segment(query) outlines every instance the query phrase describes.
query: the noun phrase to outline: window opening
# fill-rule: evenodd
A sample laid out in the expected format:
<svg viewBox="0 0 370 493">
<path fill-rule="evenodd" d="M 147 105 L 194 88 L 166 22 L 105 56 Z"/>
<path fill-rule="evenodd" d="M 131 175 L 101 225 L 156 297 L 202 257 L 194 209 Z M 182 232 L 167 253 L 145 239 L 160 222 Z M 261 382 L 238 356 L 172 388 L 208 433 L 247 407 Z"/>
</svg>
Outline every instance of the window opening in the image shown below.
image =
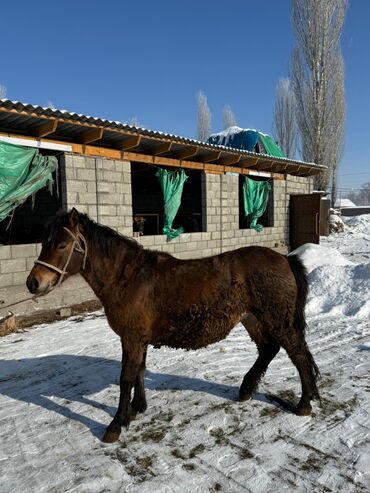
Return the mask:
<svg viewBox="0 0 370 493">
<path fill-rule="evenodd" d="M 159 181 L 156 175 L 159 167 L 132 162 L 131 167 L 132 202 L 133 212 L 133 228 L 134 236 L 149 235 L 159 235 L 163 234 L 164 219 L 163 212 L 163 195 Z M 185 182 L 181 199 L 181 204 L 172 226 L 175 229 L 182 227 L 185 233 L 203 231 L 202 210 L 202 172 L 197 170 L 185 169 L 188 178 Z M 160 168 L 166 169 L 172 171 L 176 168 L 161 166 Z"/>
<path fill-rule="evenodd" d="M 55 155 L 58 160 L 58 168 L 53 174 L 54 183 L 50 194 L 48 184 L 36 192 L 34 202 L 32 196 L 28 197 L 26 201 L 15 209 L 13 213 L 0 222 L 0 245 L 11 245 L 37 243 L 42 241 L 45 224 L 53 216 L 62 208 L 62 191 L 66 187 L 62 187 L 60 151 L 56 151 L 44 149 L 39 149 L 41 155 Z"/>
<path fill-rule="evenodd" d="M 249 177 L 256 181 L 269 181 L 271 185 L 271 189 L 269 193 L 269 196 L 266 209 L 263 215 L 259 218 L 257 222 L 264 227 L 273 227 L 274 223 L 274 212 L 273 208 L 274 202 L 274 187 L 273 180 L 270 178 L 259 176 L 252 175 Z M 245 179 L 244 176 L 246 175 L 239 175 L 239 229 L 251 229 L 251 216 L 245 216 L 244 202 L 243 195 L 243 187 Z"/>
</svg>

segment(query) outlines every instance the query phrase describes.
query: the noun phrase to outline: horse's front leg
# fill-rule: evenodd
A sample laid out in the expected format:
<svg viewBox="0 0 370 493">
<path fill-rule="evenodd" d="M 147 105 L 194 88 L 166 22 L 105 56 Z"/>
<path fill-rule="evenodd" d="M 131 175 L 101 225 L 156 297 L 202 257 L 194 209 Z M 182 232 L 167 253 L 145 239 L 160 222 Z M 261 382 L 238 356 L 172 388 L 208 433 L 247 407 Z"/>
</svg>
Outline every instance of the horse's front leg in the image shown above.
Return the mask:
<svg viewBox="0 0 370 493">
<path fill-rule="evenodd" d="M 130 407 L 131 395 L 132 389 L 136 381 L 142 361 L 143 361 L 144 349 L 135 352 L 131 351 L 123 351 L 122 366 L 120 381 L 120 396 L 119 405 L 115 417 L 107 428 L 103 438 L 103 442 L 111 443 L 117 441 L 120 435 L 122 426 L 128 427 L 131 415 Z"/>
<path fill-rule="evenodd" d="M 131 410 L 132 418 L 134 418 L 137 413 L 142 413 L 146 410 L 147 406 L 145 394 L 144 378 L 145 372 L 147 351 L 146 348 L 139 369 L 134 388 L 134 394 L 133 399 L 131 403 Z"/>
</svg>

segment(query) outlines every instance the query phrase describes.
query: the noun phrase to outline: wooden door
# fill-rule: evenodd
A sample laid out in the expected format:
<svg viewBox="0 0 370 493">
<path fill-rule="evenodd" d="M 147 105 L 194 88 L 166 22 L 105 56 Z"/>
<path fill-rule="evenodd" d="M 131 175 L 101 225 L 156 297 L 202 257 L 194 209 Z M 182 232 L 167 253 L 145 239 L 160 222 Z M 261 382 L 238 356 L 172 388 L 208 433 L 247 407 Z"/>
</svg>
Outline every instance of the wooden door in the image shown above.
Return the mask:
<svg viewBox="0 0 370 493">
<path fill-rule="evenodd" d="M 290 195 L 290 243 L 291 251 L 306 243 L 312 243 L 319 244 L 320 224 L 320 210 L 321 194 L 305 194 L 301 195 Z"/>
<path fill-rule="evenodd" d="M 330 199 L 324 198 L 321 199 L 320 208 L 320 236 L 329 236 L 330 230 L 329 231 L 330 219 L 330 206 L 331 204 Z"/>
</svg>

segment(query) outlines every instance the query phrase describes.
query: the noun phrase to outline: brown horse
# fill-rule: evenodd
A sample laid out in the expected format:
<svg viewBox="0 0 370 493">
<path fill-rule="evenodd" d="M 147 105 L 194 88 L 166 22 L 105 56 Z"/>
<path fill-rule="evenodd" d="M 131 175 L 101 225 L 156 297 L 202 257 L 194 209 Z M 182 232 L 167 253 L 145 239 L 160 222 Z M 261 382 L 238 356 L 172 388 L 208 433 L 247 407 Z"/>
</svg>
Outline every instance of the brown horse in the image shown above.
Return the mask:
<svg viewBox="0 0 370 493">
<path fill-rule="evenodd" d="M 118 439 L 123 425 L 128 426 L 133 415 L 146 409 L 144 377 L 147 344 L 158 346 L 165 345 L 176 348 L 195 349 L 203 347 L 225 338 L 236 324 L 241 321 L 256 344 L 260 355 L 245 377 L 240 388 L 240 400 L 249 399 L 269 364 L 282 345 L 298 370 L 302 385 L 302 395 L 296 411 L 298 415 L 308 415 L 311 411 L 311 400 L 319 397 L 316 382 L 319 372 L 305 341 L 305 324 L 304 310 L 307 293 L 306 271 L 297 256 L 286 257 L 268 248 L 253 246 L 202 259 L 180 260 L 166 253 L 145 249 L 136 242 L 92 221 L 88 216 L 73 210 L 56 218 L 48 229 L 41 253 L 26 281 L 31 293 L 45 294 L 63 281 L 66 276 L 80 273 L 92 288 L 102 303 L 111 328 L 120 336 L 122 345 L 122 368 L 120 380 L 120 398 L 117 413 L 105 432 L 104 441 L 112 442 Z M 132 402 L 131 393 L 134 387 Z"/>
</svg>

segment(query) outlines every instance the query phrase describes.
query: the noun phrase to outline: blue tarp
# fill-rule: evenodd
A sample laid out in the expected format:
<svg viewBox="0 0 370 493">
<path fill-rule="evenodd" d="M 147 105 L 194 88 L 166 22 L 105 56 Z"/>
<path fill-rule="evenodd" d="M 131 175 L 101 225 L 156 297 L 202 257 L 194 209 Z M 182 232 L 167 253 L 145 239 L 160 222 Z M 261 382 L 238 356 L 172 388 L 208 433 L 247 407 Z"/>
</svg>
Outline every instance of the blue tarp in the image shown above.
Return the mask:
<svg viewBox="0 0 370 493">
<path fill-rule="evenodd" d="M 211 135 L 207 141 L 208 144 L 221 145 L 232 148 L 255 152 L 265 153 L 266 154 L 277 157 L 286 157 L 280 148 L 271 137 L 255 130 L 249 129 L 243 129 L 236 126 L 232 126 L 222 132 Z M 259 144 L 257 150 L 256 146 L 257 142 Z"/>
<path fill-rule="evenodd" d="M 244 129 L 238 128 L 240 127 L 233 126 L 222 132 L 215 134 L 213 134 L 208 138 L 207 143 L 217 145 L 222 145 L 228 147 L 250 151 L 253 151 L 255 146 L 258 141 L 258 132 L 254 130 Z"/>
</svg>

